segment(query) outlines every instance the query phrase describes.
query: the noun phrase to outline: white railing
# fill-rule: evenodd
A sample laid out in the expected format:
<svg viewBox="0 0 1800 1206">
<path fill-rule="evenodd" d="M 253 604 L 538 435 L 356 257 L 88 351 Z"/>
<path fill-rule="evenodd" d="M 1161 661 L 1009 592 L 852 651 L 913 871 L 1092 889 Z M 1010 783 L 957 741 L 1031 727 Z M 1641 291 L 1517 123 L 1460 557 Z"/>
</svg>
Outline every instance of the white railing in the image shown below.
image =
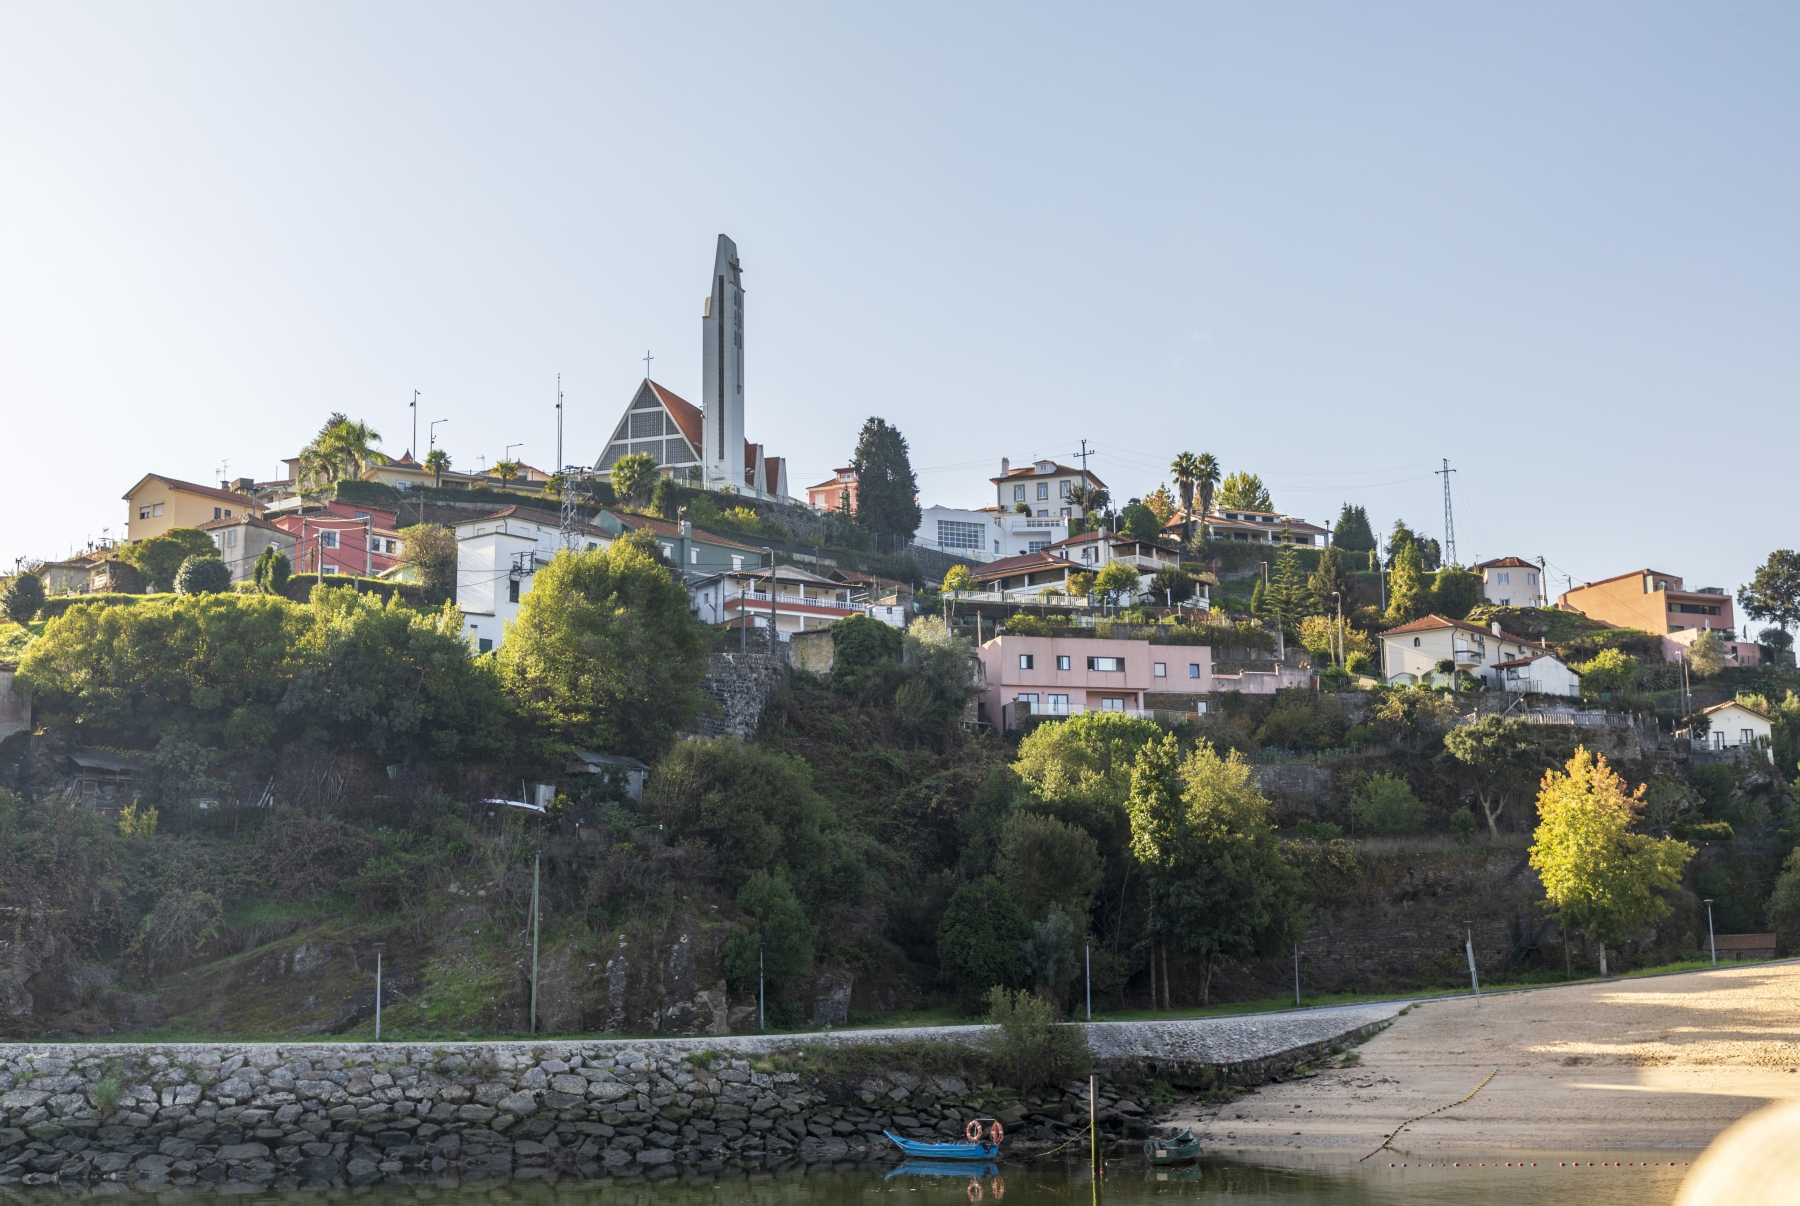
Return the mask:
<svg viewBox="0 0 1800 1206">
<path fill-rule="evenodd" d="M 1122 715 L 1135 718 L 1154 719 L 1154 710 L 1134 708 L 1095 708 L 1080 704 L 1069 704 L 1053 707 L 1045 703 L 1035 706 L 1028 703 L 1016 702 L 1002 705 L 1003 730 L 1010 731 L 1017 729 L 1025 721 L 1033 718 L 1047 720 L 1066 719 L 1071 716 L 1091 712 Z"/>
</svg>

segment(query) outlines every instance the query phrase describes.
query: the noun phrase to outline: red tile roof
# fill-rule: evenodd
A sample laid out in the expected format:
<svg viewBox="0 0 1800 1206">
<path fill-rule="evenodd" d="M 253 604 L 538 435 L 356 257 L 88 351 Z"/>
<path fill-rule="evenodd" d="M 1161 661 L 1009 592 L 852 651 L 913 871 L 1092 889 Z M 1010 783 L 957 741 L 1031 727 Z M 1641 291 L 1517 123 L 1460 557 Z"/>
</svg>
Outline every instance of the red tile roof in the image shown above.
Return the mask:
<svg viewBox="0 0 1800 1206">
<path fill-rule="evenodd" d="M 1473 568 L 1477 570 L 1491 568 L 1539 568 L 1535 563 L 1528 562 L 1516 557 L 1510 556 L 1477 563 Z"/>
<path fill-rule="evenodd" d="M 1501 640 L 1525 646 L 1532 646 L 1538 642 L 1501 631 L 1497 633 L 1489 628 L 1432 614 L 1428 616 L 1382 632 L 1378 635 L 1385 636 L 1452 628 L 1494 637 Z"/>
<path fill-rule="evenodd" d="M 990 481 L 997 483 L 1040 477 L 1050 477 L 1062 474 L 1083 474 L 1096 485 L 1105 488 L 1105 483 L 1093 472 L 1057 463 L 1053 471 L 1041 474 L 1036 471 L 1035 462 L 1016 469 L 1011 469 L 1003 475 L 992 477 Z"/>
<path fill-rule="evenodd" d="M 198 530 L 207 531 L 239 525 L 247 525 L 292 535 L 288 530 L 272 522 L 259 518 L 247 515 L 239 517 L 223 518 L 206 522 L 198 525 Z"/>
<path fill-rule="evenodd" d="M 1063 557 L 1040 551 L 996 560 L 977 567 L 974 571 L 974 577 L 979 581 L 1000 578 L 1040 569 L 1059 568 L 1080 571 L 1082 566 Z"/>
<path fill-rule="evenodd" d="M 151 473 L 145 475 L 129 490 L 120 498 L 128 500 L 147 481 L 153 478 L 174 489 L 241 504 L 256 506 L 255 500 L 246 494 L 219 489 L 168 477 L 160 474 Z"/>
</svg>

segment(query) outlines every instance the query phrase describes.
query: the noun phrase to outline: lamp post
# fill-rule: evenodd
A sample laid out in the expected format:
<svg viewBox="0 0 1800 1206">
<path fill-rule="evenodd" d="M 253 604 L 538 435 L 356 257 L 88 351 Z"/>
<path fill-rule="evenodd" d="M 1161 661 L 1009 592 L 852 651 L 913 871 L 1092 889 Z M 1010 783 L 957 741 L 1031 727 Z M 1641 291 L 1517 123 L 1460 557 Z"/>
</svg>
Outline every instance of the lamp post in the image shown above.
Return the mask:
<svg viewBox="0 0 1800 1206">
<path fill-rule="evenodd" d="M 530 1032 L 536 1034 L 539 960 L 539 890 L 541 866 L 541 850 L 534 857 L 534 870 L 532 904 L 532 961 L 530 1007 Z"/>
<path fill-rule="evenodd" d="M 1709 946 L 1712 965 L 1715 969 L 1717 965 L 1716 942 L 1714 931 L 1712 909 L 1713 899 L 1706 899 L 1702 902 L 1707 906 L 1709 935 Z"/>
<path fill-rule="evenodd" d="M 382 955 L 385 943 L 377 942 L 373 944 L 377 955 L 375 1009 L 375 1041 L 379 1042 L 381 1038 L 382 975 Z"/>
<path fill-rule="evenodd" d="M 1466 931 L 1466 943 L 1465 948 L 1471 979 L 1472 988 L 1478 1005 L 1480 1001 L 1480 994 L 1472 943 L 1472 921 L 1465 921 Z"/>
<path fill-rule="evenodd" d="M 775 653 L 777 646 L 777 606 L 776 602 L 777 582 L 777 575 L 774 550 L 768 546 L 759 546 L 760 551 L 768 554 L 769 562 L 770 642 L 769 647 L 771 655 Z"/>
<path fill-rule="evenodd" d="M 1296 1008 L 1301 1005 L 1301 996 L 1299 962 L 1299 944 L 1297 940 L 1294 947 L 1294 991 Z"/>
</svg>

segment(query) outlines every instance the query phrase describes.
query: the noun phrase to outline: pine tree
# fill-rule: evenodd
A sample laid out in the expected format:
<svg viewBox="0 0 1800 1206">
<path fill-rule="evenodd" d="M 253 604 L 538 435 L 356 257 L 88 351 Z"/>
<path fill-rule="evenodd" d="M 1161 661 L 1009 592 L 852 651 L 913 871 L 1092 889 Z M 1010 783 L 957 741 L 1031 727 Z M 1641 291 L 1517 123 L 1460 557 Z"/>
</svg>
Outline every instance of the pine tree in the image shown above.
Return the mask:
<svg viewBox="0 0 1800 1206">
<path fill-rule="evenodd" d="M 1371 552 L 1377 547 L 1373 532 L 1364 507 L 1345 503 L 1333 531 L 1332 540 L 1333 547 L 1349 552 Z"/>
<path fill-rule="evenodd" d="M 1306 585 L 1306 577 L 1300 563 L 1297 550 L 1292 544 L 1283 544 L 1277 552 L 1273 576 L 1264 597 L 1265 606 L 1278 617 L 1284 628 L 1296 628 L 1303 617 L 1313 611 Z"/>
<path fill-rule="evenodd" d="M 1314 614 L 1336 615 L 1340 602 L 1346 615 L 1354 609 L 1349 571 L 1342 553 L 1337 547 L 1328 547 L 1321 555 L 1318 567 L 1309 582 Z"/>
<path fill-rule="evenodd" d="M 921 511 L 917 501 L 917 481 L 910 464 L 908 443 L 899 430 L 878 417 L 871 417 L 863 425 L 852 462 L 858 476 L 856 523 L 877 535 L 887 537 L 890 545 L 898 546 L 912 538 L 921 523 Z"/>
<path fill-rule="evenodd" d="M 1416 543 L 1406 543 L 1393 557 L 1389 573 L 1388 590 L 1388 607 L 1385 618 L 1388 623 L 1396 625 L 1406 623 L 1419 617 L 1420 608 L 1427 598 L 1424 585 L 1421 551 Z"/>
</svg>

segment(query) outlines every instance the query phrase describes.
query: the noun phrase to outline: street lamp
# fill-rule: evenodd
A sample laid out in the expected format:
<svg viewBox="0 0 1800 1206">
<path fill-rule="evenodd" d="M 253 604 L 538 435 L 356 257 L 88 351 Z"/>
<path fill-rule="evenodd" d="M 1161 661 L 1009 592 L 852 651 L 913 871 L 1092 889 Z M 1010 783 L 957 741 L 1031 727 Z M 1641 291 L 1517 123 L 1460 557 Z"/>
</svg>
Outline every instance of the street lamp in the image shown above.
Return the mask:
<svg viewBox="0 0 1800 1206">
<path fill-rule="evenodd" d="M 775 653 L 777 648 L 777 604 L 776 600 L 777 584 L 777 575 L 774 550 L 768 546 L 758 546 L 760 551 L 768 554 L 769 562 L 770 642 L 769 647 L 771 655 Z"/>
<path fill-rule="evenodd" d="M 379 1042 L 381 1038 L 382 975 L 382 954 L 386 943 L 380 942 L 373 943 L 377 956 L 375 1008 L 375 1041 Z"/>
<path fill-rule="evenodd" d="M 1345 660 L 1343 646 L 1343 621 L 1341 601 L 1342 597 L 1341 592 L 1332 591 L 1338 616 L 1337 633 L 1337 663 L 1340 667 L 1344 665 Z"/>
<path fill-rule="evenodd" d="M 1714 931 L 1712 909 L 1713 899 L 1706 899 L 1702 902 L 1707 906 L 1709 935 L 1709 944 L 1712 965 L 1715 969 L 1717 965 L 1716 942 Z"/>
<path fill-rule="evenodd" d="M 1473 991 L 1478 1005 L 1480 1001 L 1480 994 L 1472 943 L 1472 921 L 1465 921 L 1466 931 L 1466 943 L 1465 947 Z"/>
</svg>

